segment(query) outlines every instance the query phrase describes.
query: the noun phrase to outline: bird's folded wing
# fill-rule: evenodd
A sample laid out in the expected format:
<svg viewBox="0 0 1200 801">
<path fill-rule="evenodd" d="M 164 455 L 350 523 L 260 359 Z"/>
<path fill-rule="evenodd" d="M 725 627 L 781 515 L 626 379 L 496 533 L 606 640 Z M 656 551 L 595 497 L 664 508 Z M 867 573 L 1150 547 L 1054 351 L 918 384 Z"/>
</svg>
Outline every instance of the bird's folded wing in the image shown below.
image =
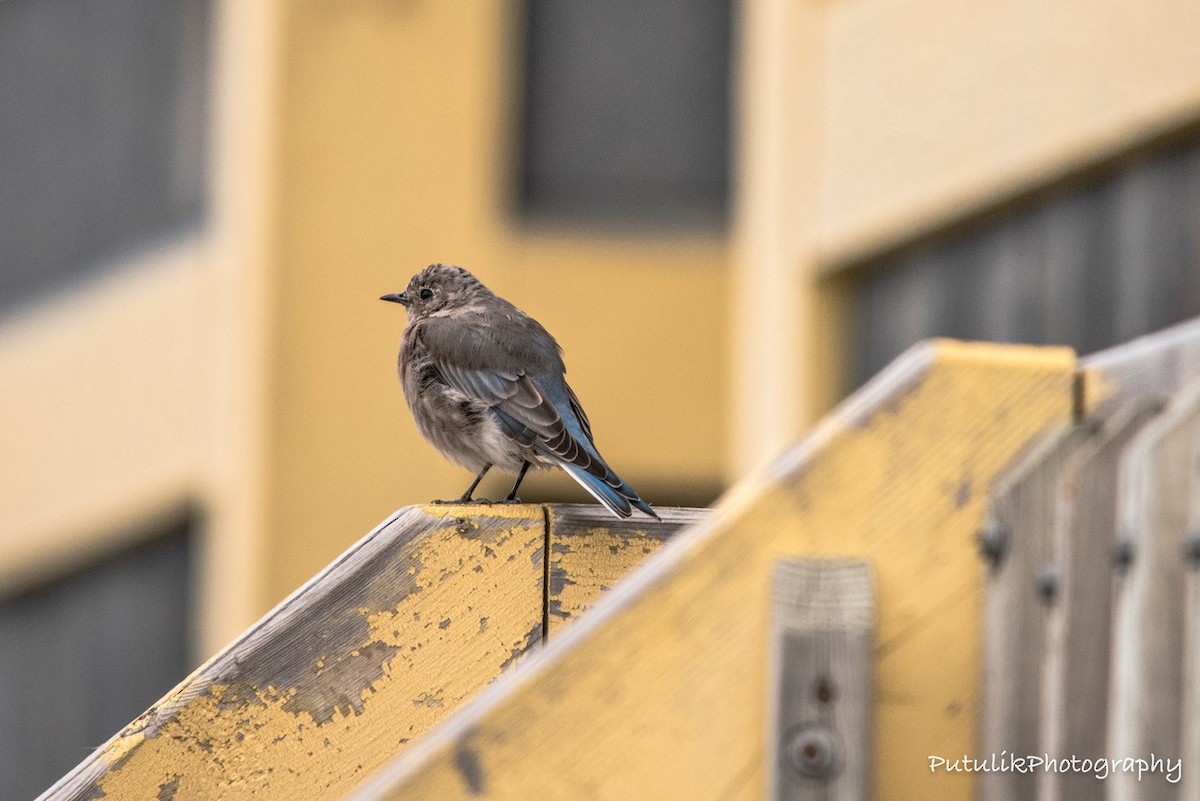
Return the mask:
<svg viewBox="0 0 1200 801">
<path fill-rule="evenodd" d="M 572 435 L 558 410 L 537 381 L 528 375 L 464 369 L 451 364 L 438 362 L 438 368 L 447 383 L 467 395 L 490 405 L 507 433 L 520 443 L 531 446 L 565 462 L 579 467 L 607 482 L 612 472 Z"/>
<path fill-rule="evenodd" d="M 431 320 L 424 323 L 421 338 L 445 382 L 465 395 L 490 405 L 508 434 L 521 444 L 534 447 L 547 455 L 581 468 L 616 488 L 621 482 L 592 451 L 589 443 L 578 441 L 577 436 L 590 439 L 590 425 L 576 397 L 558 374 L 557 381 L 563 389 L 563 410 L 559 409 L 552 396 L 554 387 L 542 384 L 556 381 L 554 374 L 535 377 L 513 363 L 514 359 L 500 348 L 492 332 L 473 331 L 469 326 L 453 325 L 450 321 Z M 578 424 L 577 434 L 572 434 L 570 421 L 564 419 L 564 414 L 571 414 Z M 485 355 L 488 347 L 496 351 L 492 359 Z M 467 358 L 460 358 L 458 352 L 464 350 L 468 352 Z M 556 359 L 551 368 L 562 363 Z"/>
<path fill-rule="evenodd" d="M 569 385 L 564 382 L 569 398 L 570 406 L 580 423 L 582 428 L 588 439 L 594 442 L 590 422 L 577 397 Z"/>
</svg>

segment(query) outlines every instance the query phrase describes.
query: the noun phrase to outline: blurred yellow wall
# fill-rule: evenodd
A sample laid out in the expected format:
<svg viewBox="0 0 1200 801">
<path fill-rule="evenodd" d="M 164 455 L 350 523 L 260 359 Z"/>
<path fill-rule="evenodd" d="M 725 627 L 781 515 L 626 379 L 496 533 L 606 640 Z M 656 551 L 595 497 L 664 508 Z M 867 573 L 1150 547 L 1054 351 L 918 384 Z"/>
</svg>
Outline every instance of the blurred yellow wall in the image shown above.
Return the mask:
<svg viewBox="0 0 1200 801">
<path fill-rule="evenodd" d="M 514 179 L 519 17 L 516 4 L 478 1 L 457 3 L 296 3 L 285 5 L 281 54 L 279 248 L 271 293 L 277 305 L 271 352 L 269 491 L 266 552 L 272 554 L 267 599 L 279 599 L 398 505 L 459 495 L 471 476 L 447 463 L 419 438 L 403 401 L 394 367 L 404 311 L 376 300 L 381 293 L 403 289 L 411 275 L 431 261 L 459 263 L 546 325 L 565 349 L 570 379 L 590 414 L 603 454 L 651 502 L 707 501 L 721 484 L 727 460 L 729 290 L 725 238 L 719 231 L 626 235 L 617 230 L 574 230 L 521 221 L 515 210 Z M 528 492 L 575 495 L 572 482 L 561 475 L 531 482 Z"/>
<path fill-rule="evenodd" d="M 1149 12 L 1140 3 L 1068 4 L 1050 11 L 1034 0 L 998 9 L 939 0 L 916 9 L 909 0 L 823 4 L 754 0 L 740 2 L 735 77 L 735 199 L 731 229 L 664 233 L 561 227 L 523 221 L 514 210 L 522 3 L 474 0 L 456 3 L 284 3 L 280 22 L 277 236 L 270 291 L 277 308 L 270 339 L 264 601 L 281 597 L 397 505 L 458 494 L 470 478 L 418 439 L 393 370 L 403 312 L 376 301 L 430 261 L 458 262 L 545 323 L 565 347 L 572 382 L 589 410 L 605 457 L 653 502 L 706 501 L 729 479 L 766 458 L 836 401 L 841 387 L 846 279 L 839 266 L 1129 147 L 1198 116 L 1200 59 L 1184 33 L 1200 24 L 1195 4 L 1170 1 Z M 533 479 L 526 494 L 579 498 L 562 475 Z"/>
<path fill-rule="evenodd" d="M 544 323 L 565 347 L 570 379 L 591 415 L 601 449 L 617 470 L 654 503 L 703 502 L 782 446 L 837 399 L 845 347 L 846 266 L 1200 120 L 1200 6 L 1189 0 L 1045 3 L 1019 0 L 999 6 L 944 0 L 744 0 L 736 5 L 731 219 L 728 230 L 585 228 L 529 222 L 514 211 L 521 19 L 519 0 L 347 0 L 215 0 L 211 215 L 204 231 L 132 258 L 107 279 L 83 285 L 0 325 L 0 440 L 15 478 L 0 482 L 0 591 L 37 583 L 129 540 L 137 525 L 189 503 L 203 511 L 197 582 L 198 654 L 211 653 L 399 505 L 458 495 L 470 479 L 418 439 L 393 369 L 404 312 L 377 300 L 431 261 L 459 262 Z M 580 498 L 565 476 L 532 479 L 525 497 Z"/>
</svg>

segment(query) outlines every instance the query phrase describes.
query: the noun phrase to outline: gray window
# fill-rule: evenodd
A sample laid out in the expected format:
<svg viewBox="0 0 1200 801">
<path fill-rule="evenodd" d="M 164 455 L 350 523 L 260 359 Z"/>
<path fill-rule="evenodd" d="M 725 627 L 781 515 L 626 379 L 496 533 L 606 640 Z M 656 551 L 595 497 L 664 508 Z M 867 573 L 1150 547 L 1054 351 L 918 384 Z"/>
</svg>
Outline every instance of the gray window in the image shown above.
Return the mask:
<svg viewBox="0 0 1200 801">
<path fill-rule="evenodd" d="M 138 546 L 46 586 L 0 601 L 0 800 L 24 801 L 39 794 L 178 683 L 193 666 L 189 654 L 191 622 L 189 524 L 182 522 Z"/>
<path fill-rule="evenodd" d="M 521 206 L 527 217 L 588 222 L 715 224 L 723 223 L 727 207 L 729 159 L 729 89 L 732 9 L 730 0 L 605 0 L 528 0 L 521 177 Z"/>
<path fill-rule="evenodd" d="M 55 288 L 142 245 L 199 224 L 204 208 L 206 99 L 208 90 L 209 0 L 5 0 L 0 3 L 0 314 L 27 298 Z"/>
<path fill-rule="evenodd" d="M 1131 157 L 1072 186 L 1047 192 L 950 233 L 891 254 L 861 269 L 853 280 L 851 340 L 856 343 L 851 383 L 861 384 L 911 343 L 932 336 L 1069 345 L 1084 355 L 1200 314 L 1200 139 L 1194 138 Z"/>
</svg>

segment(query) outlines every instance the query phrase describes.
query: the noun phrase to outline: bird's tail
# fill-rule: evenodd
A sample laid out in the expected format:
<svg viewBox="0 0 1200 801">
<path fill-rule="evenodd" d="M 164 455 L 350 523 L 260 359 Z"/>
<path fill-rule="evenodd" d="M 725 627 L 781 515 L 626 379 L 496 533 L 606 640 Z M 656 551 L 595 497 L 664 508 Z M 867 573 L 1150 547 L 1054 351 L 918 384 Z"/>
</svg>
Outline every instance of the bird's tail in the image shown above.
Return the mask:
<svg viewBox="0 0 1200 801">
<path fill-rule="evenodd" d="M 606 470 L 607 475 L 602 478 L 572 463 L 559 464 L 568 474 L 597 500 L 614 514 L 622 518 L 629 518 L 633 507 L 656 519 L 660 519 L 650 505 L 641 499 L 633 489 L 610 469 Z"/>
</svg>

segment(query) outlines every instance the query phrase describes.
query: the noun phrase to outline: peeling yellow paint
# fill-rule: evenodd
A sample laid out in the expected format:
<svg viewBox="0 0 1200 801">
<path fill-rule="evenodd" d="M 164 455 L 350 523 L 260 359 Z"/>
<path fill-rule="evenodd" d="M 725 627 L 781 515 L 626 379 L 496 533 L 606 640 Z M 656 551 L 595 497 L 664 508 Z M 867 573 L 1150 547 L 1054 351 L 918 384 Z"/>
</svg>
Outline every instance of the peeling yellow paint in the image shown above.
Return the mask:
<svg viewBox="0 0 1200 801">
<path fill-rule="evenodd" d="M 759 799 L 765 795 L 767 609 L 770 566 L 782 556 L 832 556 L 870 559 L 876 574 L 878 605 L 871 796 L 882 801 L 935 797 L 948 801 L 971 798 L 972 777 L 929 773 L 928 755 L 973 753 L 977 724 L 983 570 L 974 543 L 990 484 L 1040 433 L 1071 421 L 1074 360 L 1070 351 L 940 342 L 919 351 L 823 424 L 821 429 L 716 511 L 714 517 L 651 558 L 623 590 L 603 600 L 540 660 L 532 662 L 362 790 L 366 799 L 576 799 L 582 790 L 593 799 Z"/>
<path fill-rule="evenodd" d="M 389 536 L 391 545 L 362 544 L 330 569 L 343 573 L 310 584 L 311 599 L 299 595 L 250 632 L 250 637 L 209 663 L 79 769 L 74 780 L 57 798 L 85 798 L 97 791 L 120 799 L 158 799 L 159 787 L 171 784 L 176 799 L 337 797 L 344 793 L 541 641 L 544 523 L 542 507 L 506 507 L 502 516 L 474 507 L 472 519 L 411 509 L 373 539 Z M 384 595 L 394 600 L 382 609 L 371 602 Z M 270 641 L 263 647 L 255 646 L 256 635 Z"/>
<path fill-rule="evenodd" d="M 567 539 L 555 538 L 551 546 L 548 604 L 549 635 L 552 636 L 591 605 L 625 575 L 663 545 L 663 538 L 650 535 L 644 531 L 619 534 L 609 529 L 597 527 Z"/>
</svg>

